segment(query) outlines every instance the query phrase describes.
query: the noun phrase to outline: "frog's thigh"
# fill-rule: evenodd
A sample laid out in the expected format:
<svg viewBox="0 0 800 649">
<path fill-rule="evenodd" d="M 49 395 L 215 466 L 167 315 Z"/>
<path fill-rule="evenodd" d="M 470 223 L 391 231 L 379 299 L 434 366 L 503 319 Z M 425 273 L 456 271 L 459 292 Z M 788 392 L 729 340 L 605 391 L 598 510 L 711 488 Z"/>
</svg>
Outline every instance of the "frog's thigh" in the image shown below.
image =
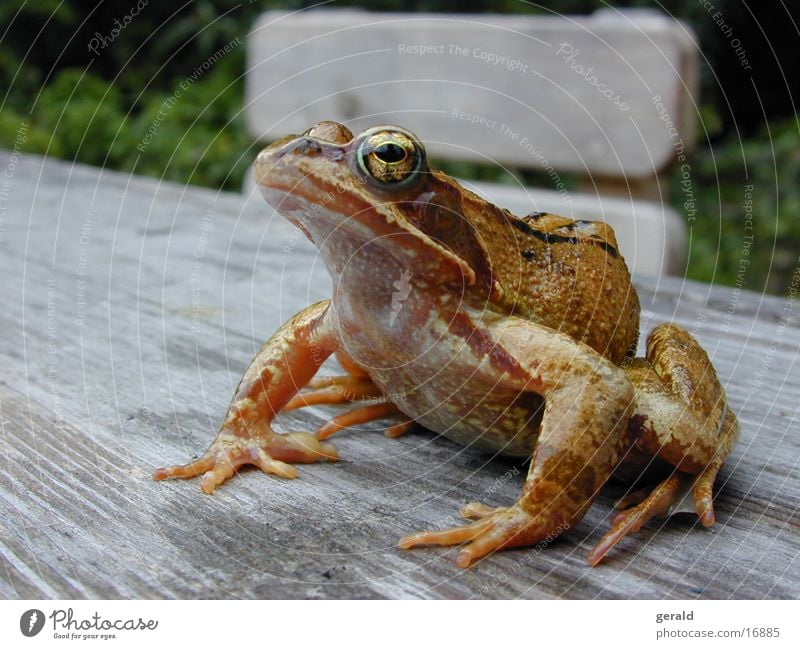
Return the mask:
<svg viewBox="0 0 800 649">
<path fill-rule="evenodd" d="M 637 450 L 662 458 L 681 471 L 690 474 L 698 474 L 706 470 L 710 463 L 721 454 L 723 460 L 738 438 L 738 425 L 734 415 L 727 409 L 726 395 L 705 352 L 689 333 L 676 325 L 666 324 L 655 328 L 647 339 L 647 359 L 634 359 L 624 370 L 634 386 L 637 405 L 631 428 L 636 437 Z"/>
</svg>

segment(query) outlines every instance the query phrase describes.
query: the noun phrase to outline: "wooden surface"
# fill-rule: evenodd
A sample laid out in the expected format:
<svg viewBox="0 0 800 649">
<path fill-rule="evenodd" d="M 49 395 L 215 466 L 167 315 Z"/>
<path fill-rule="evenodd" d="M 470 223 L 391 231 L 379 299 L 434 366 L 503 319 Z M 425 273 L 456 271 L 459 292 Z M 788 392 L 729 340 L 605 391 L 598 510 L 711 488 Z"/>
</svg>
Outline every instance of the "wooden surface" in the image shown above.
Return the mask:
<svg viewBox="0 0 800 649">
<path fill-rule="evenodd" d="M 454 549 L 398 550 L 393 545 L 406 532 L 456 523 L 458 506 L 476 498 L 499 504 L 514 501 L 522 478 L 502 479 L 516 465 L 466 450 L 422 430 L 391 441 L 373 427 L 336 436 L 342 461 L 301 467 L 298 480 L 285 481 L 247 470 L 210 496 L 201 495 L 196 481 L 153 483 L 152 468 L 186 459 L 208 445 L 239 377 L 260 343 L 296 310 L 328 294 L 329 282 L 310 245 L 265 206 L 255 211 L 240 198 L 25 156 L 13 166 L 5 153 L 0 163 L 13 176 L 0 199 L 0 305 L 0 424 L 0 596 L 8 598 L 164 597 L 201 598 L 793 598 L 798 596 L 798 404 L 800 400 L 798 305 L 779 299 L 675 280 L 638 280 L 646 328 L 668 319 L 693 329 L 714 360 L 742 424 L 742 439 L 720 476 L 716 527 L 702 530 L 690 515 L 679 515 L 625 540 L 599 568 L 586 568 L 583 557 L 607 526 L 616 487 L 607 489 L 576 529 L 549 547 L 502 552 L 465 571 L 454 567 Z M 280 418 L 284 429 L 310 429 L 333 410 L 321 409 Z"/>
</svg>

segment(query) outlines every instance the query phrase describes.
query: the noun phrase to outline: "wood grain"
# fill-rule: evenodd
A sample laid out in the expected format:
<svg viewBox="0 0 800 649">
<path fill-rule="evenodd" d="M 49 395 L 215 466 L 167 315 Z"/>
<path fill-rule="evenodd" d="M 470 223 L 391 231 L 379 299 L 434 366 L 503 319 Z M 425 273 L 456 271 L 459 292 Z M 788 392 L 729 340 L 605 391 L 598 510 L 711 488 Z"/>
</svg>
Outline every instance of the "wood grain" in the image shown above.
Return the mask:
<svg viewBox="0 0 800 649">
<path fill-rule="evenodd" d="M 397 550 L 393 544 L 406 532 L 456 523 L 458 506 L 473 499 L 506 504 L 516 497 L 522 478 L 504 476 L 518 465 L 462 448 L 422 431 L 389 441 L 372 425 L 336 437 L 342 461 L 301 467 L 298 480 L 285 481 L 247 470 L 209 497 L 201 495 L 196 482 L 153 483 L 152 468 L 186 459 L 207 447 L 242 371 L 261 342 L 298 308 L 328 295 L 329 281 L 312 247 L 265 207 L 255 210 L 238 197 L 30 157 L 17 164 L 5 199 L 1 232 L 0 378 L 0 595 L 7 598 L 790 598 L 798 597 L 798 406 L 800 390 L 798 305 L 774 298 L 670 278 L 638 281 L 647 328 L 670 319 L 693 329 L 712 356 L 742 422 L 742 438 L 718 482 L 717 526 L 701 530 L 690 515 L 677 515 L 624 541 L 609 560 L 593 570 L 584 566 L 584 555 L 606 527 L 619 487 L 609 487 L 577 528 L 549 547 L 502 552 L 464 572 L 454 567 L 454 549 Z M 284 430 L 312 428 L 333 409 L 316 409 L 280 418 Z"/>
</svg>

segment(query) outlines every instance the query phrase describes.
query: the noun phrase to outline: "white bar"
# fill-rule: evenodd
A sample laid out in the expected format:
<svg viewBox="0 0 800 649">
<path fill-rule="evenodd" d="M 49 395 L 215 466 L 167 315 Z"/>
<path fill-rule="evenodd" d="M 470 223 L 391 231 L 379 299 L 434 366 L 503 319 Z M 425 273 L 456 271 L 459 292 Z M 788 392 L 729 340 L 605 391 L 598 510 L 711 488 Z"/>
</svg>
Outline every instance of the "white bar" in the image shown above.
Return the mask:
<svg viewBox="0 0 800 649">
<path fill-rule="evenodd" d="M 115 647 L 206 646 L 227 647 L 241 646 L 276 647 L 278 642 L 293 646 L 339 646 L 390 649 L 429 648 L 437 645 L 466 647 L 541 646 L 582 646 L 593 649 L 605 646 L 665 647 L 678 644 L 743 647 L 798 647 L 798 603 L 794 601 L 510 601 L 357 601 L 0 601 L 0 643 L 4 646 L 111 646 Z M 20 623 L 29 628 L 32 608 L 45 615 L 43 628 L 33 639 L 23 636 Z M 155 627 L 135 630 L 105 629 L 101 627 L 125 623 Z M 697 637 L 700 632 L 715 634 L 735 632 L 739 637 Z M 667 632 L 673 637 L 656 637 Z"/>
</svg>

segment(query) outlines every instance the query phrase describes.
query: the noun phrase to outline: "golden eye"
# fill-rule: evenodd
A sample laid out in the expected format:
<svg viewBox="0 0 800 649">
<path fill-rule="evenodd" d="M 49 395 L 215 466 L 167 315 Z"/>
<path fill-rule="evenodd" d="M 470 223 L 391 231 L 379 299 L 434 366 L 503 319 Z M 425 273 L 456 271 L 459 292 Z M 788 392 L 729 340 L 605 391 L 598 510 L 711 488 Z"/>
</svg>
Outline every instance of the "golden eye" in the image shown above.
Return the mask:
<svg viewBox="0 0 800 649">
<path fill-rule="evenodd" d="M 405 187 L 417 177 L 424 163 L 424 157 L 421 145 L 409 134 L 398 131 L 383 130 L 367 135 L 359 146 L 357 154 L 359 169 L 370 178 L 385 186 L 398 187 Z"/>
</svg>

